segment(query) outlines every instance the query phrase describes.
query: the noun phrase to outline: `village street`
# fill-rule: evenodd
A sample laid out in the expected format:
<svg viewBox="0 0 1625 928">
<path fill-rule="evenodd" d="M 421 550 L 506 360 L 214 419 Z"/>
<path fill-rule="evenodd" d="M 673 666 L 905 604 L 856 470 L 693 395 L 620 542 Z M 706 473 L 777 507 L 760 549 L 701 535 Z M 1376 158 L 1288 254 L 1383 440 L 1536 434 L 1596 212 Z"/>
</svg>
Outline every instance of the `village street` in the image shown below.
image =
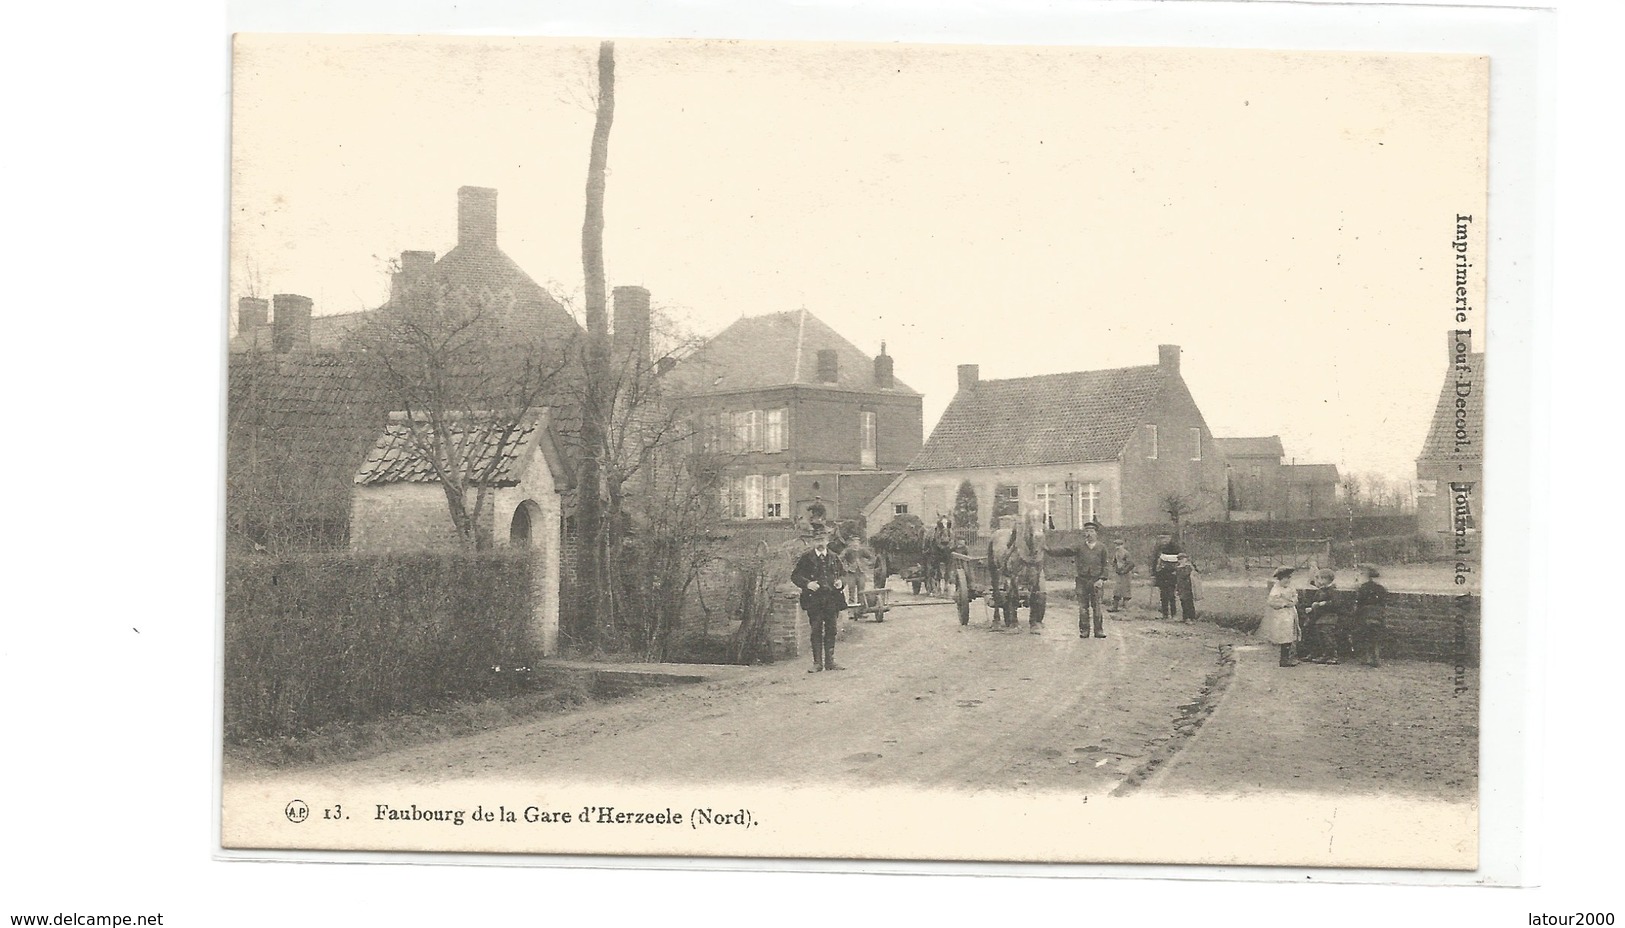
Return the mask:
<svg viewBox="0 0 1625 928">
<path fill-rule="evenodd" d="M 1108 623 L 1108 638 L 1079 640 L 1072 603 L 1054 599 L 1044 635 L 988 630 L 981 602 L 973 604 L 973 623 L 960 626 L 949 604 L 894 609 L 882 625 L 844 620 L 838 671 L 809 675 L 805 659 L 752 668 L 726 668 L 704 683 L 659 687 L 493 730 L 322 768 L 267 770 L 227 764 L 228 786 L 284 777 L 356 787 L 372 784 L 438 784 L 472 779 L 593 781 L 626 784 L 798 784 L 942 787 L 964 790 L 1071 790 L 1098 796 L 1135 789 L 1233 793 L 1295 788 L 1469 798 L 1476 789 L 1476 699 L 1452 699 L 1445 665 L 1401 661 L 1381 668 L 1304 666 L 1283 672 L 1249 637 L 1211 625 L 1167 623 L 1142 608 Z M 1239 646 L 1233 675 L 1220 658 L 1223 645 Z M 1216 712 L 1207 717 L 1204 688 L 1217 682 Z M 1283 727 L 1275 713 L 1290 705 L 1291 724 Z"/>
</svg>

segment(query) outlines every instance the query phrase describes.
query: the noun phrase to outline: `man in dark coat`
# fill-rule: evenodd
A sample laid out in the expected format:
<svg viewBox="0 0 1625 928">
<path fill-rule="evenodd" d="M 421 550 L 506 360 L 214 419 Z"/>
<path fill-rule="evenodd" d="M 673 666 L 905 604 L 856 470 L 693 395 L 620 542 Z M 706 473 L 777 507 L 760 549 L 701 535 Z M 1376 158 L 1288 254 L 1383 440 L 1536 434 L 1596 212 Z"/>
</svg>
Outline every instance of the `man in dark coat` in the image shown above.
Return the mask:
<svg viewBox="0 0 1625 928">
<path fill-rule="evenodd" d="M 1164 530 L 1158 534 L 1158 542 L 1152 554 L 1151 561 L 1153 580 L 1160 593 L 1161 615 L 1163 619 L 1173 618 L 1177 611 L 1176 598 L 1177 570 L 1179 555 L 1185 552 L 1169 531 Z"/>
<path fill-rule="evenodd" d="M 800 557 L 791 575 L 792 582 L 801 589 L 800 606 L 808 615 L 814 666 L 809 672 L 841 669 L 835 664 L 833 655 L 839 615 L 846 605 L 843 580 L 844 570 L 839 555 L 829 549 L 830 533 L 825 527 L 815 530 L 814 547 Z"/>
<path fill-rule="evenodd" d="M 1057 557 L 1073 557 L 1075 588 L 1079 603 L 1079 638 L 1088 638 L 1090 633 L 1090 620 L 1092 616 L 1094 638 L 1104 638 L 1102 598 L 1107 575 L 1108 552 L 1105 545 L 1099 541 L 1099 524 L 1092 521 L 1084 525 L 1084 542 L 1074 547 L 1046 547 L 1047 555 Z"/>
</svg>

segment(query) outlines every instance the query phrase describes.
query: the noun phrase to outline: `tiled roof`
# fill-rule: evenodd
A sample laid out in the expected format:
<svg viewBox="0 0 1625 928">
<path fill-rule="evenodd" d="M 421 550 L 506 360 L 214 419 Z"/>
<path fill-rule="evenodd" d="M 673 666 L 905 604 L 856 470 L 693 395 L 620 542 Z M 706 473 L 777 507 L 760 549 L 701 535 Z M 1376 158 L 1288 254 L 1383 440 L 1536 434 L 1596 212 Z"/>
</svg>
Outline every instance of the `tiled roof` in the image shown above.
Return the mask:
<svg viewBox="0 0 1625 928">
<path fill-rule="evenodd" d="M 1484 425 L 1485 353 L 1468 354 L 1468 370 L 1460 371 L 1452 367 L 1444 378 L 1434 416 L 1418 458 L 1418 462 L 1483 462 Z M 1467 384 L 1465 418 L 1459 423 L 1467 434 L 1459 451 L 1457 444 L 1457 408 L 1458 384 Z"/>
<path fill-rule="evenodd" d="M 463 294 L 475 299 L 490 299 L 493 305 L 502 307 L 499 327 L 538 336 L 549 343 L 561 344 L 582 334 L 582 328 L 565 308 L 501 250 L 488 244 L 458 245 L 434 263 L 432 272 L 436 283 L 450 293 Z M 351 347 L 350 340 L 376 313 L 388 311 L 392 302 L 374 309 L 311 316 L 311 349 L 333 351 Z M 271 324 L 248 332 L 241 332 L 230 340 L 230 351 L 236 353 L 256 350 L 271 351 Z"/>
<path fill-rule="evenodd" d="M 1005 380 L 986 380 L 957 393 L 909 470 L 1107 461 L 1116 460 L 1166 384 L 1162 369 L 1156 365 L 1048 375 Z"/>
<path fill-rule="evenodd" d="M 451 447 L 460 449 L 472 446 L 469 469 L 472 474 L 487 476 L 478 483 L 490 486 L 513 486 L 521 476 L 526 454 L 533 449 L 539 434 L 539 423 L 533 419 L 510 431 L 490 421 L 460 422 L 449 425 L 447 439 Z M 415 438 L 413 424 L 398 416 L 392 416 L 392 420 L 375 443 L 354 478 L 356 485 L 376 485 L 396 483 L 434 483 L 439 479 Z M 427 424 L 419 421 L 417 428 L 419 436 L 426 433 Z"/>
<path fill-rule="evenodd" d="M 791 385 L 812 385 L 867 392 L 881 391 L 874 381 L 874 360 L 810 312 L 804 309 L 738 319 L 686 358 L 664 379 L 675 391 L 692 394 L 744 390 Z M 837 381 L 828 384 L 819 381 L 818 351 L 831 350 L 837 351 Z M 896 378 L 886 392 L 909 395 L 916 392 Z"/>
<path fill-rule="evenodd" d="M 348 522 L 351 492 L 357 476 L 400 402 L 357 353 L 316 351 L 279 354 L 232 355 L 228 365 L 227 494 L 243 493 L 242 501 L 269 500 L 280 506 L 299 507 L 304 515 Z M 548 409 L 551 430 L 567 460 L 579 442 L 579 414 L 574 398 L 566 391 L 537 402 Z"/>
<path fill-rule="evenodd" d="M 1219 451 L 1226 457 L 1268 457 L 1279 461 L 1284 455 L 1284 448 L 1279 436 L 1261 436 L 1257 437 L 1215 437 L 1214 441 Z"/>
<path fill-rule="evenodd" d="M 1341 478 L 1336 464 L 1300 464 L 1298 465 L 1285 465 L 1282 469 L 1284 482 L 1295 485 L 1320 484 L 1337 484 Z"/>
</svg>

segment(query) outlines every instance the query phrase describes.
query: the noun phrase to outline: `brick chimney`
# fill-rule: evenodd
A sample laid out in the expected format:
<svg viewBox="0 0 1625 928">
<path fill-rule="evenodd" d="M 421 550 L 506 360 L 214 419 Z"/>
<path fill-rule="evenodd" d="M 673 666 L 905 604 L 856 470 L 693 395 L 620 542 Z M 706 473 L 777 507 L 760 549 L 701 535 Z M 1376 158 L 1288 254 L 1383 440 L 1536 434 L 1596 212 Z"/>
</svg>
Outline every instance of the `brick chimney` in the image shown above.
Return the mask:
<svg viewBox="0 0 1625 928">
<path fill-rule="evenodd" d="M 817 353 L 817 369 L 818 381 L 824 383 L 837 383 L 839 378 L 839 371 L 838 352 L 834 349 L 819 349 Z"/>
<path fill-rule="evenodd" d="M 962 391 L 976 388 L 979 381 L 979 364 L 959 364 L 958 369 L 958 389 Z"/>
<path fill-rule="evenodd" d="M 641 367 L 646 366 L 649 360 L 651 315 L 649 290 L 639 286 L 618 286 L 612 290 L 612 335 L 615 354 L 619 356 L 635 355 Z"/>
<path fill-rule="evenodd" d="M 886 346 L 882 341 L 880 353 L 874 360 L 874 376 L 876 386 L 882 389 L 891 389 L 894 385 L 894 373 L 893 360 L 886 352 Z"/>
<path fill-rule="evenodd" d="M 276 294 L 273 298 L 273 343 L 275 352 L 308 351 L 311 346 L 311 331 L 312 299 L 306 296 L 291 294 Z"/>
<path fill-rule="evenodd" d="M 493 188 L 463 186 L 458 189 L 458 247 L 497 247 L 497 191 Z"/>
<path fill-rule="evenodd" d="M 240 336 L 252 336 L 255 330 L 266 325 L 269 319 L 269 304 L 265 299 L 254 297 L 241 297 L 238 302 L 237 329 Z"/>
<path fill-rule="evenodd" d="M 402 251 L 400 258 L 399 290 L 397 295 L 403 299 L 410 297 L 423 298 L 428 297 L 428 283 L 432 275 L 436 254 L 431 251 Z"/>
<path fill-rule="evenodd" d="M 1453 330 L 1447 333 L 1447 367 L 1454 367 L 1458 362 L 1465 363 L 1467 356 L 1472 353 L 1472 343 L 1471 330 Z"/>
<path fill-rule="evenodd" d="M 1180 365 L 1181 349 L 1179 345 L 1159 345 L 1159 366 L 1166 374 L 1178 375 L 1180 371 Z"/>
</svg>

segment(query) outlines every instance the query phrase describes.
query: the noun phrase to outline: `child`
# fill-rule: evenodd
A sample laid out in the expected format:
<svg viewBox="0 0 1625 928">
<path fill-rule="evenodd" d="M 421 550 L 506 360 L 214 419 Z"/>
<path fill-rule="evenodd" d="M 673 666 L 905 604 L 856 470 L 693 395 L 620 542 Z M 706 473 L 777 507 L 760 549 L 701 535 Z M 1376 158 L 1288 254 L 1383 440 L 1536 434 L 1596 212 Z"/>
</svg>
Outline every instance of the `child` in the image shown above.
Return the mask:
<svg viewBox="0 0 1625 928">
<path fill-rule="evenodd" d="M 1311 580 L 1311 588 L 1303 595 L 1303 635 L 1305 651 L 1304 659 L 1314 663 L 1339 664 L 1335 627 L 1336 618 L 1335 593 L 1335 572 L 1322 568 Z"/>
<path fill-rule="evenodd" d="M 1179 601 L 1181 612 L 1181 622 L 1187 623 L 1196 619 L 1196 612 L 1194 598 L 1193 573 L 1196 572 L 1189 554 L 1181 553 L 1178 558 L 1178 563 L 1175 569 L 1175 588 Z"/>
<path fill-rule="evenodd" d="M 1296 666 L 1299 662 L 1295 655 L 1295 645 L 1299 638 L 1296 594 L 1290 582 L 1295 569 L 1283 566 L 1275 572 L 1268 594 L 1265 613 L 1258 630 L 1259 635 L 1280 648 L 1280 667 Z"/>
<path fill-rule="evenodd" d="M 1387 589 L 1375 581 L 1380 574 L 1372 565 L 1362 565 L 1361 570 L 1363 581 L 1356 591 L 1354 632 L 1357 657 L 1370 667 L 1380 667 L 1380 644 L 1385 628 Z"/>
<path fill-rule="evenodd" d="M 1107 611 L 1115 613 L 1120 611 L 1132 601 L 1132 574 L 1136 566 L 1123 538 L 1117 538 L 1111 557 L 1110 565 L 1114 575 L 1112 605 Z"/>
</svg>

